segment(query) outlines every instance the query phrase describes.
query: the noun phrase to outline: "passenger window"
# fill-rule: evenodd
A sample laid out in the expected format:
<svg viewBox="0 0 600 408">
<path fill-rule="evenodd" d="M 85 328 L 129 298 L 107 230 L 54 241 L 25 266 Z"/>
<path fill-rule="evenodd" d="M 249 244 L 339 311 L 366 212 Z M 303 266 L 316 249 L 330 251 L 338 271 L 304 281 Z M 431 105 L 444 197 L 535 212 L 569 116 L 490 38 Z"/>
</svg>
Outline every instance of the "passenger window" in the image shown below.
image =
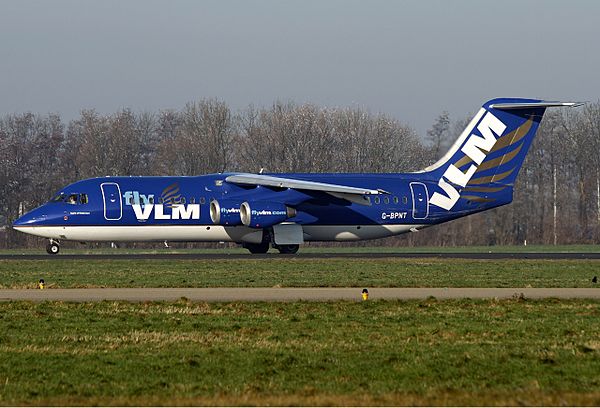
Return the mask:
<svg viewBox="0 0 600 408">
<path fill-rule="evenodd" d="M 200 204 L 205 204 L 205 202 L 206 202 L 204 197 L 201 197 L 200 200 Z"/>
<path fill-rule="evenodd" d="M 149 204 L 154 204 L 154 197 L 152 196 L 150 196 L 148 200 L 149 202 Z"/>
<path fill-rule="evenodd" d="M 185 197 L 181 197 L 180 202 L 180 204 L 185 204 L 186 202 L 186 201 Z"/>
<path fill-rule="evenodd" d="M 380 204 L 380 199 L 377 195 L 374 199 L 375 204 Z"/>
<path fill-rule="evenodd" d="M 163 198 L 161 196 L 158 201 L 159 204 L 163 204 L 164 202 Z"/>
<path fill-rule="evenodd" d="M 195 197 L 191 197 L 190 199 L 190 203 L 193 204 L 195 204 Z"/>
<path fill-rule="evenodd" d="M 88 198 L 87 194 L 81 194 L 80 197 L 80 203 L 83 204 L 87 204 L 88 202 Z"/>
<path fill-rule="evenodd" d="M 389 201 L 389 197 L 385 196 L 387 197 L 384 197 L 384 202 L 385 204 L 389 204 L 390 200 Z"/>
<path fill-rule="evenodd" d="M 403 204 L 407 204 L 408 200 L 406 196 L 403 196 L 402 201 Z"/>
<path fill-rule="evenodd" d="M 129 204 L 132 205 L 134 204 L 134 198 L 135 197 L 131 196 L 129 198 Z"/>
<path fill-rule="evenodd" d="M 70 194 L 66 201 L 69 204 L 73 204 L 73 205 L 78 203 L 78 194 Z"/>
<path fill-rule="evenodd" d="M 399 202 L 399 201 L 398 197 L 394 197 L 393 200 L 394 204 L 398 204 Z"/>
</svg>

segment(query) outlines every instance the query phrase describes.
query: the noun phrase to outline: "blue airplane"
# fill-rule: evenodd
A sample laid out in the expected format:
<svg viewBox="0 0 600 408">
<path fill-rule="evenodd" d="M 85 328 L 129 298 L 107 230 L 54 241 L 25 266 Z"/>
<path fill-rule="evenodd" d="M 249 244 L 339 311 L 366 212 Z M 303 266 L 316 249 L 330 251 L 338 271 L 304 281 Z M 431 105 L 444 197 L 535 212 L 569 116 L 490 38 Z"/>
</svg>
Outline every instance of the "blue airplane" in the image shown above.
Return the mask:
<svg viewBox="0 0 600 408">
<path fill-rule="evenodd" d="M 46 252 L 57 255 L 63 240 L 124 242 L 129 241 L 223 241 L 239 243 L 253 253 L 266 253 L 271 246 L 284 254 L 296 253 L 304 241 L 353 241 L 382 238 L 420 230 L 426 227 L 504 205 L 512 201 L 514 183 L 546 109 L 550 107 L 574 107 L 582 104 L 571 102 L 555 102 L 530 99 L 501 98 L 488 101 L 483 105 L 451 148 L 439 161 L 421 171 L 408 173 L 364 174 L 324 174 L 302 173 L 269 174 L 225 173 L 179 177 L 102 177 L 83 180 L 66 186 L 48 202 L 17 219 L 13 225 L 13 229 L 49 239 Z"/>
</svg>

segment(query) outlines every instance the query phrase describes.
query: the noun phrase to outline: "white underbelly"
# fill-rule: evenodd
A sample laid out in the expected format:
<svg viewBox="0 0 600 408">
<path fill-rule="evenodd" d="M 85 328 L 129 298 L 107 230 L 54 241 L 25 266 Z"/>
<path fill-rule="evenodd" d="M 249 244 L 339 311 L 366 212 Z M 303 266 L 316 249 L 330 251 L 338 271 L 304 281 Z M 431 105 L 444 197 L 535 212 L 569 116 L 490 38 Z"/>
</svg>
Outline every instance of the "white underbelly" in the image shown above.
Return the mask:
<svg viewBox="0 0 600 408">
<path fill-rule="evenodd" d="M 157 226 L 39 226 L 15 227 L 17 230 L 34 235 L 61 240 L 86 241 L 168 241 L 202 241 L 207 242 L 214 241 L 260 243 L 262 239 L 262 231 L 242 226 L 227 227 L 214 225 Z"/>
<path fill-rule="evenodd" d="M 194 225 L 182 225 L 178 226 L 170 225 L 148 225 L 146 226 L 39 226 L 13 227 L 17 230 L 33 235 L 60 240 L 87 241 L 165 241 L 232 242 L 261 243 L 263 231 L 242 226 Z M 354 241 L 383 238 L 405 233 L 413 229 L 421 229 L 423 225 L 409 225 L 390 224 L 386 225 L 339 225 L 317 226 L 313 225 L 303 226 L 304 241 Z"/>
<path fill-rule="evenodd" d="M 412 229 L 420 229 L 424 225 L 409 225 L 389 224 L 387 225 L 366 225 L 359 226 L 355 225 L 325 226 L 317 226 L 313 225 L 303 226 L 304 234 L 305 241 L 351 241 L 375 239 L 388 237 L 408 232 Z"/>
</svg>

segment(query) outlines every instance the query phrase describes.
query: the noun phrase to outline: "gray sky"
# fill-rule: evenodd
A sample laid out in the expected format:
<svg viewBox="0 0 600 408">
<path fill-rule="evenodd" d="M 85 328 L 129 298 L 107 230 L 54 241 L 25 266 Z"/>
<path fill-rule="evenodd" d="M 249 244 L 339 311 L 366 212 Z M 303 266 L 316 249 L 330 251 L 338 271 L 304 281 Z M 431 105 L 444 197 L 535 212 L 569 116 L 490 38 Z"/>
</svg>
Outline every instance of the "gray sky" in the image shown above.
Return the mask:
<svg viewBox="0 0 600 408">
<path fill-rule="evenodd" d="M 362 106 L 374 112 L 384 112 L 410 125 L 423 134 L 442 110 L 449 110 L 454 119 L 475 111 L 488 98 L 507 96 L 575 100 L 597 100 L 600 95 L 600 2 L 594 1 L 366 1 L 151 1 L 147 0 L 89 1 L 0 1 L 0 114 L 30 111 L 38 113 L 58 112 L 67 120 L 76 117 L 81 109 L 92 108 L 107 114 L 127 106 L 136 111 L 180 108 L 188 101 L 212 96 L 223 100 L 236 110 L 251 104 L 268 107 L 274 100 L 308 102 L 324 106 Z"/>
</svg>

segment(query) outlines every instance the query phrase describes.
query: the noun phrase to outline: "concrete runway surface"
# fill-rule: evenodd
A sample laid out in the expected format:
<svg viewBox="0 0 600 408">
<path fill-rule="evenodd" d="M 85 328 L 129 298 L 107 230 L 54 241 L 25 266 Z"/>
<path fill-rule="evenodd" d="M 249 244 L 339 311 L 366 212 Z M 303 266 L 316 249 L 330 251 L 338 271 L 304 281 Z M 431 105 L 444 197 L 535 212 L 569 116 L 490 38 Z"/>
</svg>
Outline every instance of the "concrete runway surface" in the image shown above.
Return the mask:
<svg viewBox="0 0 600 408">
<path fill-rule="evenodd" d="M 35 302 L 46 301 L 90 302 L 109 300 L 137 302 L 152 301 L 174 301 L 184 297 L 192 301 L 217 302 L 246 301 L 321 301 L 347 300 L 360 301 L 362 288 L 96 288 L 90 289 L 0 289 L 0 301 L 26 300 Z M 369 288 L 369 300 L 383 299 L 394 300 L 424 299 L 430 297 L 441 299 L 479 299 L 494 298 L 503 299 L 523 297 L 527 299 L 557 298 L 562 299 L 576 298 L 600 299 L 600 289 L 592 288 Z"/>
<path fill-rule="evenodd" d="M 227 253 L 225 250 L 221 253 L 167 253 L 145 254 L 69 254 L 67 249 L 64 254 L 55 255 L 39 254 L 0 254 L 0 260 L 153 260 L 158 259 L 181 260 L 250 260 L 273 259 L 323 259 L 346 258 L 374 259 L 389 258 L 408 258 L 477 259 L 489 260 L 500 259 L 546 259 L 553 260 L 578 259 L 582 260 L 589 259 L 600 259 L 600 252 L 594 253 L 576 253 L 572 252 L 558 253 L 468 253 L 425 253 L 421 252 L 391 253 L 376 252 L 372 253 L 362 253 L 358 252 L 352 253 L 302 253 L 291 255 L 283 255 L 275 253 L 265 254 Z"/>
</svg>

